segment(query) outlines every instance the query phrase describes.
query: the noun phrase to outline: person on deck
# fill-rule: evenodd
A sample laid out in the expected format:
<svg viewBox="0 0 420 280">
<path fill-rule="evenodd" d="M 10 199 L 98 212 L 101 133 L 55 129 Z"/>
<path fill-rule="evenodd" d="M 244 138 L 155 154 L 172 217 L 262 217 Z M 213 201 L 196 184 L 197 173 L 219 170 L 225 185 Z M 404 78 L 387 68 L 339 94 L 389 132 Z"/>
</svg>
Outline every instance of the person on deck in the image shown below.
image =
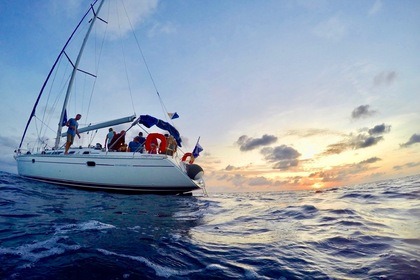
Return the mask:
<svg viewBox="0 0 420 280">
<path fill-rule="evenodd" d="M 67 141 L 65 146 L 65 150 L 64 154 L 68 154 L 68 151 L 71 145 L 73 144 L 75 136 L 76 134 L 80 139 L 80 135 L 78 129 L 78 123 L 77 121 L 81 119 L 81 114 L 77 114 L 75 118 L 71 118 L 67 121 L 66 126 L 68 126 L 67 135 Z"/>
<path fill-rule="evenodd" d="M 138 136 L 140 145 L 141 145 L 141 151 L 139 152 L 143 153 L 144 149 L 144 147 L 146 139 L 147 138 L 143 137 L 143 132 L 139 132 Z"/>
<path fill-rule="evenodd" d="M 108 148 L 109 150 L 109 147 L 115 134 L 115 130 L 114 132 L 112 128 L 109 128 L 109 131 L 106 137 L 105 142 L 105 146 L 104 144 L 105 149 Z"/>
<path fill-rule="evenodd" d="M 116 151 L 126 151 L 125 136 L 125 132 L 123 129 L 120 133 L 116 133 L 113 138 L 108 148 L 109 150 Z"/>
<path fill-rule="evenodd" d="M 156 139 L 152 139 L 150 147 L 150 150 L 147 152 L 150 154 L 157 154 L 158 152 L 158 141 Z"/>
<path fill-rule="evenodd" d="M 140 143 L 139 141 L 139 137 L 137 136 L 135 137 L 134 137 L 133 141 L 130 142 L 128 146 L 128 152 L 140 152 L 140 153 L 142 152 L 142 148 Z"/>
<path fill-rule="evenodd" d="M 172 135 L 166 134 L 165 133 L 166 142 L 167 140 L 166 154 L 172 156 L 173 156 L 174 152 L 175 154 L 177 150 L 177 143 L 175 139 Z"/>
</svg>

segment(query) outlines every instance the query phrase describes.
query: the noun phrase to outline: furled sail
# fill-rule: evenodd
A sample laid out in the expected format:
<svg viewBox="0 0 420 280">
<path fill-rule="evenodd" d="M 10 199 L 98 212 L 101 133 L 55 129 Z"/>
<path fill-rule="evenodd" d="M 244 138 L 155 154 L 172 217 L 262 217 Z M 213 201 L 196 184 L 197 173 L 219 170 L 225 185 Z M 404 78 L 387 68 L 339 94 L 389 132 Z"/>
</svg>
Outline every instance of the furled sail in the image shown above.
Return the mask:
<svg viewBox="0 0 420 280">
<path fill-rule="evenodd" d="M 89 126 L 78 129 L 79 133 L 81 133 L 99 129 L 109 127 L 114 126 L 125 123 L 132 122 L 135 118 L 137 116 L 133 115 L 132 116 L 121 118 L 109 121 L 108 121 L 94 125 L 89 125 Z M 61 137 L 63 137 L 67 135 L 67 132 L 61 134 Z"/>
</svg>

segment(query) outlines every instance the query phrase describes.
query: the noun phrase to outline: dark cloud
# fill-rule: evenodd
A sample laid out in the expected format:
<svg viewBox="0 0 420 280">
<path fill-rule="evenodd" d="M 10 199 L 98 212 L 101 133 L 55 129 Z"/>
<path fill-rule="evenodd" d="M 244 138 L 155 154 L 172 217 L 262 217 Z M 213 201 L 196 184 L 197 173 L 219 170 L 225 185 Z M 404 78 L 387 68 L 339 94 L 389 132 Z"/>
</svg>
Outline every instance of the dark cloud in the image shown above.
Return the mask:
<svg viewBox="0 0 420 280">
<path fill-rule="evenodd" d="M 274 143 L 277 141 L 277 137 L 272 135 L 268 135 L 266 134 L 259 138 L 251 138 L 245 135 L 241 136 L 236 142 L 240 147 L 241 152 L 242 151 L 249 151 L 260 147 L 269 145 Z"/>
<path fill-rule="evenodd" d="M 419 143 L 420 143 L 420 134 L 414 134 L 410 137 L 409 141 L 403 144 L 400 144 L 401 147 L 408 147 L 414 144 Z"/>
<path fill-rule="evenodd" d="M 394 71 L 383 71 L 374 77 L 374 81 L 373 82 L 375 86 L 380 86 L 384 85 L 387 86 L 391 84 L 395 81 L 397 77 L 397 73 Z"/>
<path fill-rule="evenodd" d="M 229 165 L 224 169 L 227 171 L 239 170 L 241 168 L 233 166 L 231 165 Z"/>
<path fill-rule="evenodd" d="M 355 135 L 351 135 L 347 136 L 345 140 L 335 143 L 328 145 L 327 149 L 321 155 L 328 155 L 339 154 L 349 149 L 358 149 L 367 148 L 375 145 L 385 138 L 381 135 L 390 131 L 390 125 L 380 124 L 382 125 L 377 125 L 372 128 L 367 130 L 368 133 L 363 133 Z"/>
<path fill-rule="evenodd" d="M 352 118 L 354 119 L 365 118 L 373 115 L 376 114 L 376 111 L 372 110 L 369 109 L 370 106 L 368 105 L 360 105 L 352 111 Z"/>
<path fill-rule="evenodd" d="M 308 129 L 306 130 L 291 130 L 287 131 L 286 135 L 295 135 L 301 137 L 309 137 L 321 135 L 335 135 L 339 134 L 340 135 L 339 133 L 326 129 Z"/>
<path fill-rule="evenodd" d="M 0 145 L 10 148 L 17 148 L 18 144 L 16 141 L 17 140 L 10 137 L 0 136 Z"/>
<path fill-rule="evenodd" d="M 282 160 L 274 164 L 273 169 L 286 170 L 290 169 L 289 168 L 298 166 L 299 161 L 296 159 L 291 159 L 287 160 Z"/>
<path fill-rule="evenodd" d="M 317 172 L 315 172 L 309 175 L 310 178 L 320 178 L 324 182 L 332 182 L 339 181 L 344 182 L 350 180 L 351 177 L 358 174 L 377 169 L 377 167 L 369 166 L 369 165 L 379 161 L 381 161 L 381 159 L 377 157 L 373 157 L 362 161 L 358 163 L 348 164 L 338 166 L 334 166 L 329 170 L 324 170 Z"/>
<path fill-rule="evenodd" d="M 267 161 L 271 162 L 275 162 L 281 160 L 290 159 L 294 159 L 298 158 L 301 154 L 298 151 L 291 147 L 289 147 L 285 145 L 281 145 L 274 148 L 268 147 L 262 149 L 261 152 L 265 157 Z"/>
<path fill-rule="evenodd" d="M 349 148 L 357 149 L 366 148 L 375 145 L 380 141 L 384 139 L 383 138 L 382 136 L 376 136 L 378 137 L 373 136 L 359 135 L 353 139 L 352 143 L 349 143 Z"/>
<path fill-rule="evenodd" d="M 227 173 L 222 176 L 216 176 L 216 179 L 220 181 L 228 181 L 235 185 L 237 191 L 242 191 L 244 187 L 249 186 L 253 188 L 257 188 L 261 191 L 261 187 L 271 188 L 275 187 L 276 188 L 284 186 L 290 186 L 290 184 L 295 184 L 295 182 L 292 182 L 291 179 L 278 180 L 276 179 L 270 179 L 263 176 L 247 177 L 241 174 L 230 173 L 230 174 Z"/>
<path fill-rule="evenodd" d="M 340 173 L 334 170 L 330 170 L 328 171 L 321 171 L 313 173 L 308 176 L 311 178 L 320 178 L 322 182 L 327 182 L 342 181 L 343 179 Z"/>
<path fill-rule="evenodd" d="M 358 163 L 363 165 L 365 164 L 369 164 L 374 163 L 378 161 L 379 161 L 383 160 L 377 157 L 373 157 L 371 158 L 370 158 L 366 160 L 360 162 Z"/>
<path fill-rule="evenodd" d="M 221 175 L 223 176 L 219 176 L 218 175 L 217 180 L 222 181 L 228 181 L 232 183 L 233 185 L 237 187 L 241 187 L 246 184 L 247 180 L 248 179 L 244 176 L 240 174 L 234 174 L 232 175 L 226 174 Z"/>
<path fill-rule="evenodd" d="M 268 179 L 262 176 L 258 177 L 252 178 L 250 178 L 248 182 L 248 185 L 253 186 L 257 186 L 272 185 L 273 183 Z"/>
<path fill-rule="evenodd" d="M 373 128 L 368 130 L 368 133 L 371 135 L 380 135 L 384 133 L 388 133 L 390 130 L 391 126 L 383 124 L 379 125 L 377 125 Z"/>
<path fill-rule="evenodd" d="M 328 145 L 327 150 L 322 154 L 325 155 L 339 154 L 341 153 L 348 149 L 349 149 L 349 147 L 348 143 L 344 142 L 339 142 L 341 143 L 336 143 Z"/>
<path fill-rule="evenodd" d="M 290 167 L 294 167 L 298 165 L 298 158 L 302 155 L 298 151 L 291 147 L 285 145 L 281 145 L 274 148 L 268 147 L 262 149 L 261 152 L 264 156 L 267 161 L 270 162 L 275 163 L 273 167 L 275 169 L 286 170 L 290 168 Z"/>
<path fill-rule="evenodd" d="M 394 166 L 393 169 L 396 170 L 400 170 L 404 169 L 411 168 L 415 167 L 420 166 L 420 162 L 409 162 L 409 163 L 402 165 Z"/>
</svg>

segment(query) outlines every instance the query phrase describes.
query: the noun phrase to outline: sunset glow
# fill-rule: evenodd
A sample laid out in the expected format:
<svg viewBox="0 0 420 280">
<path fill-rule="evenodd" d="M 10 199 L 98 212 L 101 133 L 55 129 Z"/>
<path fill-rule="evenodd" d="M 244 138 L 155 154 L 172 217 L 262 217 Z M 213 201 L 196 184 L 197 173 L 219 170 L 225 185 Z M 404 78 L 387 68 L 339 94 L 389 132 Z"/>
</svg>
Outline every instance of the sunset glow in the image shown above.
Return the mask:
<svg viewBox="0 0 420 280">
<path fill-rule="evenodd" d="M 126 3 L 136 35 L 140 41 L 156 85 L 168 111 L 177 113 L 181 116 L 172 123 L 180 131 L 184 145 L 180 151 L 191 152 L 198 138 L 204 150 L 196 160 L 204 169 L 208 191 L 274 191 L 330 188 L 387 179 L 420 173 L 420 72 L 420 38 L 418 34 L 420 1 L 209 1 L 169 1 L 145 0 Z M 54 0 L 27 2 L 23 7 L 19 1 L 8 1 L 0 4 L 0 60 L 3 134 L 0 138 L 0 170 L 17 172 L 12 152 L 17 146 L 41 85 L 59 50 L 86 8 L 86 1 L 61 1 L 59 6 Z M 108 80 L 103 92 L 94 105 L 101 107 L 108 102 L 113 104 L 112 110 L 105 110 L 82 120 L 85 125 L 134 113 L 138 114 L 148 113 L 164 118 L 147 73 L 138 73 L 129 86 L 122 83 L 127 80 L 122 69 L 121 76 Z M 112 32 L 121 29 L 125 33 L 110 40 L 116 49 L 134 47 L 124 41 L 130 25 L 122 20 L 119 26 L 108 25 Z M 75 145 L 104 142 L 106 130 L 95 135 L 82 135 Z M 110 98 L 106 89 L 112 87 L 121 90 L 118 100 Z M 129 102 L 128 91 L 136 102 L 133 107 Z M 127 135 L 132 138 L 139 130 Z"/>
</svg>

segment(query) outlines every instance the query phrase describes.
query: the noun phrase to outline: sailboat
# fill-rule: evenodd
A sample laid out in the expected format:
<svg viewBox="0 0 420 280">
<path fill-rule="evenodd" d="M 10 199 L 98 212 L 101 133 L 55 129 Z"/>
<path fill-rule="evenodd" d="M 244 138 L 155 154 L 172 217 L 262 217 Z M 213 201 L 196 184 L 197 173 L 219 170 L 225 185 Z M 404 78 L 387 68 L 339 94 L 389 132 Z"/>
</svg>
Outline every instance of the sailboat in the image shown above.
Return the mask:
<svg viewBox="0 0 420 280">
<path fill-rule="evenodd" d="M 72 187 L 95 190 L 136 193 L 171 194 L 191 194 L 192 191 L 201 189 L 205 194 L 204 170 L 193 162 L 202 149 L 197 140 L 196 153 L 182 152 L 182 137 L 170 120 L 165 120 L 146 114 L 138 115 L 134 114 L 124 117 L 96 123 L 90 123 L 77 131 L 85 138 L 94 138 L 98 131 L 113 127 L 126 125 L 125 136 L 137 129 L 146 132 L 146 141 L 141 150 L 128 152 L 123 149 L 107 149 L 99 143 L 93 144 L 93 140 L 86 146 L 72 145 L 66 154 L 65 147 L 69 112 L 77 109 L 72 109 L 69 103 L 76 86 L 77 75 L 84 75 L 84 80 L 91 79 L 95 88 L 99 74 L 90 72 L 80 67 L 85 48 L 91 36 L 94 25 L 99 23 L 107 25 L 107 20 L 101 17 L 101 10 L 106 0 L 96 0 L 90 6 L 60 52 L 41 89 L 27 123 L 19 146 L 15 153 L 19 175 L 29 179 Z M 49 96 L 53 94 L 54 88 L 50 86 L 51 80 L 57 80 L 56 70 L 61 67 L 62 60 L 71 65 L 68 76 L 62 79 L 67 86 L 60 86 L 65 88 L 65 95 L 55 99 Z M 46 123 L 48 119 L 45 115 L 50 111 L 54 111 L 58 127 L 55 136 L 54 145 L 50 144 L 47 135 L 51 129 Z M 70 46 L 74 46 L 73 39 L 84 27 L 86 31 L 83 40 L 79 40 L 80 46 L 75 62 L 70 56 Z M 167 112 L 140 47 L 140 53 L 160 102 L 166 116 Z M 47 109 L 42 114 L 38 114 L 40 100 L 44 98 L 46 91 L 48 104 L 43 106 Z M 56 104 L 58 99 L 63 101 L 60 114 L 49 107 L 51 103 Z M 35 121 L 36 125 L 36 135 L 32 134 L 28 139 L 29 126 Z M 168 136 L 176 141 L 175 148 L 170 149 L 167 142 Z M 150 131 L 157 128 L 161 129 L 161 133 Z M 93 103 L 90 96 L 89 104 Z M 46 128 L 39 127 L 46 124 Z"/>
</svg>

